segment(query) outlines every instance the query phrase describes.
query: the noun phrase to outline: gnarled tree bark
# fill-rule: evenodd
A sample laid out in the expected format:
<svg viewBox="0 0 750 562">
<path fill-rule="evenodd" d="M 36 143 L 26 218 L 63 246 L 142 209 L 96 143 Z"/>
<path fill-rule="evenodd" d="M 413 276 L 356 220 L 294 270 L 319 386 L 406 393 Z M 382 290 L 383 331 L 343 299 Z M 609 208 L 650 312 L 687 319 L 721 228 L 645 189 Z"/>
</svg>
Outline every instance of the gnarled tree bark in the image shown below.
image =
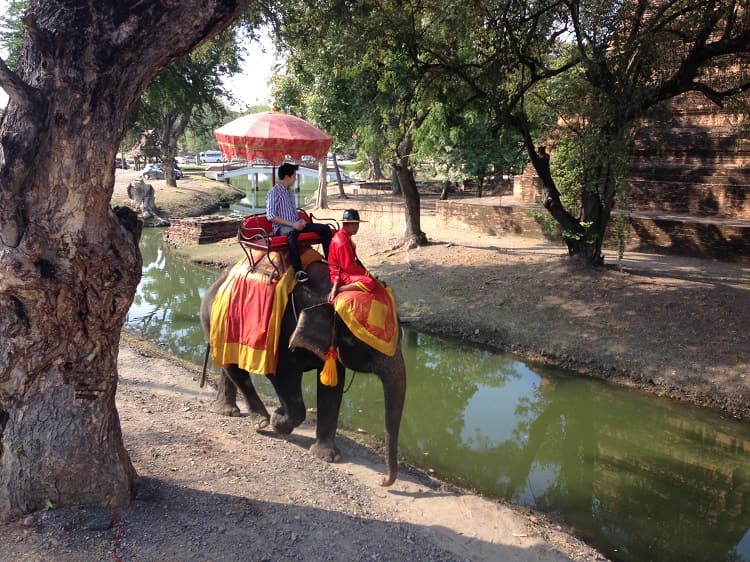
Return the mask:
<svg viewBox="0 0 750 562">
<path fill-rule="evenodd" d="M 164 66 L 231 23 L 249 1 L 192 0 L 150 3 L 123 0 L 67 1 L 63 9 L 53 0 L 34 0 L 25 18 L 26 36 L 16 73 L 0 64 L 0 84 L 11 98 L 0 125 L 0 398 L 0 522 L 43 507 L 48 500 L 56 504 L 118 505 L 130 501 L 136 476 L 123 442 L 115 404 L 119 334 L 142 271 L 138 243 L 141 225 L 132 210 L 109 208 L 114 182 L 114 158 L 129 117 L 147 84 Z"/>
</svg>

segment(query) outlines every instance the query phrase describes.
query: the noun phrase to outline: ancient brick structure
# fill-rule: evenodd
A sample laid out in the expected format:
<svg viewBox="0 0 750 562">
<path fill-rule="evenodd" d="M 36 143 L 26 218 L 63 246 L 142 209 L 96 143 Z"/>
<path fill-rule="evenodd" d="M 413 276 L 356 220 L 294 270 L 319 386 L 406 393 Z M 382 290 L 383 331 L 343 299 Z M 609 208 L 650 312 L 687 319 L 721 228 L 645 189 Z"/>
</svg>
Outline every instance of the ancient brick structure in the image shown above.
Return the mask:
<svg viewBox="0 0 750 562">
<path fill-rule="evenodd" d="M 750 219 L 750 130 L 730 109 L 717 107 L 696 94 L 688 94 L 676 99 L 672 105 L 672 118 L 666 129 L 664 124 L 650 124 L 641 129 L 636 139 L 628 181 L 630 211 L 745 219 Z M 514 196 L 520 203 L 542 203 L 545 197 L 544 188 L 530 163 L 521 175 L 515 177 Z"/>
<path fill-rule="evenodd" d="M 170 225 L 164 233 L 164 240 L 174 246 L 180 246 L 188 244 L 202 244 L 216 242 L 220 240 L 237 236 L 238 227 L 243 217 L 235 216 L 207 215 L 208 216 L 193 217 L 170 220 Z"/>
<path fill-rule="evenodd" d="M 514 197 L 518 202 L 525 203 L 542 203 L 546 196 L 545 190 L 542 181 L 537 174 L 533 166 L 530 162 L 524 169 L 523 173 L 514 177 L 513 192 Z"/>
<path fill-rule="evenodd" d="M 669 129 L 658 138 L 653 127 L 644 127 L 637 137 L 629 182 L 630 206 L 632 211 L 654 211 L 702 216 L 750 219 L 750 132 L 730 110 L 717 107 L 695 93 L 679 97 L 672 105 L 673 112 Z"/>
</svg>

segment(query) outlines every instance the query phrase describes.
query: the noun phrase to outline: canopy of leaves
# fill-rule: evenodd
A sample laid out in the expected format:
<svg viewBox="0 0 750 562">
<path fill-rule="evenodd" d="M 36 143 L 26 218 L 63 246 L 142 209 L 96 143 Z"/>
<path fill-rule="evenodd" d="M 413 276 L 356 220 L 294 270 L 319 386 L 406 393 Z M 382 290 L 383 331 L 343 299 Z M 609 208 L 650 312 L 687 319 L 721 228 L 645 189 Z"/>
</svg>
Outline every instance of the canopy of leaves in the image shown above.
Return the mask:
<svg viewBox="0 0 750 562">
<path fill-rule="evenodd" d="M 9 68 L 15 70 L 22 45 L 23 33 L 23 24 L 21 18 L 27 4 L 26 0 L 10 0 L 7 4 L 8 8 L 6 13 L 0 16 L 0 47 L 7 51 L 7 56 L 5 60 Z"/>
<path fill-rule="evenodd" d="M 231 98 L 223 83 L 223 79 L 241 70 L 242 50 L 238 40 L 238 30 L 233 28 L 206 42 L 184 57 L 170 65 L 154 79 L 142 98 L 138 113 L 132 128 L 138 133 L 151 137 L 150 142 L 157 154 L 163 154 L 175 137 L 180 137 L 189 126 L 193 127 L 192 138 L 200 137 L 201 142 L 194 148 L 202 150 L 216 145 L 212 132 L 214 128 L 222 123 L 228 113 L 225 102 Z"/>
</svg>

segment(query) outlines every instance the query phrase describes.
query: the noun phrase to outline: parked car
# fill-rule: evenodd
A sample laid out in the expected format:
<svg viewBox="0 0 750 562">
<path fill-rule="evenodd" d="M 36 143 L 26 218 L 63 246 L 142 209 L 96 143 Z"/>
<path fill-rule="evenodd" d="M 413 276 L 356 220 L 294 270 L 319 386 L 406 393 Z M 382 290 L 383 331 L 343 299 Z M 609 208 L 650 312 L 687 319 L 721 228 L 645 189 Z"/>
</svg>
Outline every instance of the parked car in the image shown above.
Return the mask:
<svg viewBox="0 0 750 562">
<path fill-rule="evenodd" d="M 143 179 L 149 180 L 156 179 L 160 180 L 164 179 L 164 172 L 160 163 L 152 163 L 145 166 L 142 172 Z M 183 175 L 182 171 L 178 167 L 174 167 L 174 173 L 175 179 L 182 179 Z"/>
<path fill-rule="evenodd" d="M 219 163 L 224 162 L 223 154 L 219 151 L 203 151 L 205 152 L 200 152 L 199 156 L 202 163 Z"/>
</svg>

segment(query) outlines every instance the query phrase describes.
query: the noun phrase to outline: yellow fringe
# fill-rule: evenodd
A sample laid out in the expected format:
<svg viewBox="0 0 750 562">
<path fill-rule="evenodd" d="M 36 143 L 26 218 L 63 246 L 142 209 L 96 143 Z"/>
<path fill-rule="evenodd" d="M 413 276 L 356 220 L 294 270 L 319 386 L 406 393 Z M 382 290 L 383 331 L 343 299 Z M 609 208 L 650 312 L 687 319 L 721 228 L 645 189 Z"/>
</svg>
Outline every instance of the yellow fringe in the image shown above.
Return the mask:
<svg viewBox="0 0 750 562">
<path fill-rule="evenodd" d="M 338 385 L 337 367 L 336 363 L 337 357 L 337 353 L 335 348 L 331 346 L 326 353 L 324 365 L 320 377 L 321 383 L 324 385 L 333 387 Z"/>
</svg>

